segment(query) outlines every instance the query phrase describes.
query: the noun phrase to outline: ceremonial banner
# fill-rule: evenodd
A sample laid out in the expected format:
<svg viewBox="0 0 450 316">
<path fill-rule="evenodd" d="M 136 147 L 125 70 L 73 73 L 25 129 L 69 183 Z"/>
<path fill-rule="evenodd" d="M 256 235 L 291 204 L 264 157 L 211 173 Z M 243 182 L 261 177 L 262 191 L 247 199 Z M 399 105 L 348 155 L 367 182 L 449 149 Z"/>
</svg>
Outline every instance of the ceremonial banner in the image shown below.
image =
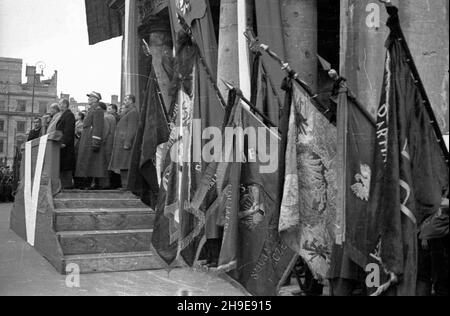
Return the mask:
<svg viewBox="0 0 450 316">
<path fill-rule="evenodd" d="M 180 252 L 186 248 L 188 243 L 182 241 L 181 229 L 182 211 L 189 206 L 193 189 L 190 185 L 193 185 L 190 162 L 192 161 L 193 98 L 186 92 L 193 92 L 180 89 L 178 95 L 176 106 L 174 120 L 171 126 L 171 133 L 168 141 L 165 145 L 167 148 L 166 165 L 161 182 L 161 188 L 159 194 L 158 204 L 156 209 L 157 213 L 154 226 L 154 233 L 152 237 L 152 242 L 155 248 L 164 261 L 169 265 L 176 259 Z"/>
<path fill-rule="evenodd" d="M 360 281 L 367 262 L 367 257 L 364 252 L 367 232 L 367 208 L 369 199 L 376 131 L 375 121 L 365 109 L 355 98 L 343 83 L 338 91 L 337 122 L 338 133 L 337 154 L 338 193 L 337 200 L 336 228 L 335 232 L 336 238 L 336 244 L 333 249 L 331 267 L 329 275 L 330 279 L 339 279 Z M 333 289 L 335 295 L 345 295 L 337 289 Z"/>
<path fill-rule="evenodd" d="M 172 263 L 178 255 L 181 255 L 187 264 L 192 266 L 198 255 L 198 250 L 204 235 L 205 213 L 215 201 L 207 193 L 205 199 L 196 199 L 197 203 L 191 203 L 195 193 L 202 182 L 202 176 L 208 165 L 203 161 L 202 147 L 207 142 L 201 139 L 202 131 L 209 127 L 222 127 L 224 112 L 221 106 L 217 94 L 212 85 L 211 78 L 216 76 L 217 58 L 217 44 L 212 23 L 211 13 L 207 1 L 181 1 L 171 0 L 168 5 L 172 13 L 178 13 L 182 18 L 186 18 L 186 23 L 192 23 L 192 36 L 181 30 L 177 35 L 176 72 L 176 88 L 177 94 L 176 101 L 173 105 L 171 114 L 173 126 L 172 133 L 167 148 L 168 153 L 159 196 L 153 243 L 158 252 L 168 264 Z M 180 29 L 179 20 L 172 14 L 172 24 L 176 31 Z M 179 153 L 171 156 L 178 156 L 178 161 L 172 161 L 170 152 Z"/>
<path fill-rule="evenodd" d="M 338 187 L 338 215 L 342 212 L 342 216 L 337 216 L 336 225 L 336 243 L 339 245 L 345 244 L 346 247 L 351 250 L 353 260 L 358 263 L 364 268 L 359 245 L 362 245 L 366 231 L 367 209 L 370 191 L 370 187 L 373 165 L 373 157 L 375 145 L 376 131 L 375 121 L 372 118 L 356 100 L 347 88 L 344 87 L 339 90 L 337 122 L 338 132 L 338 178 L 341 184 Z"/>
<path fill-rule="evenodd" d="M 329 270 L 331 253 L 335 238 L 334 234 L 335 230 L 337 185 L 336 174 L 336 154 L 337 132 L 335 127 L 317 110 L 303 91 L 296 83 L 292 83 L 292 97 L 286 145 L 285 164 L 285 176 L 280 215 L 279 228 L 280 235 L 289 247 L 301 255 L 317 279 L 325 279 Z"/>
<path fill-rule="evenodd" d="M 225 134 L 226 143 L 224 151 L 227 162 L 219 164 L 217 171 L 217 186 L 219 190 L 220 209 L 218 213 L 223 214 L 224 224 L 224 233 L 218 270 L 227 272 L 234 279 L 247 289 L 249 293 L 259 296 L 272 296 L 277 295 L 277 289 L 281 280 L 293 258 L 294 254 L 282 241 L 278 233 L 279 209 L 279 203 L 277 194 L 279 177 L 278 170 L 278 159 L 279 137 L 275 129 L 270 130 L 257 116 L 249 113 L 238 100 L 236 100 L 228 122 Z M 233 102 L 233 96 L 230 92 L 229 102 Z M 229 128 L 235 131 L 234 138 Z"/>
<path fill-rule="evenodd" d="M 378 112 L 374 172 L 370 197 L 369 225 L 375 229 L 369 232 L 368 242 L 372 257 L 377 258 L 389 275 L 389 285 L 398 284 L 390 288 L 390 294 L 402 296 L 412 296 L 416 295 L 417 261 L 417 230 L 424 218 L 438 211 L 442 197 L 448 186 L 448 167 L 432 127 L 430 117 L 426 110 L 427 103 L 424 95 L 419 88 L 420 80 L 412 71 L 414 65 L 407 48 L 398 19 L 397 8 L 389 5 L 388 10 L 390 17 L 387 23 L 391 31 L 387 43 L 387 52 L 384 76 L 383 91 Z"/>
<path fill-rule="evenodd" d="M 145 92 L 145 98 L 140 110 L 140 117 L 134 145 L 132 151 L 129 174 L 128 187 L 134 194 L 141 197 L 141 200 L 150 207 L 154 208 L 157 202 L 157 196 L 159 189 L 159 184 L 158 179 L 161 175 L 157 174 L 156 161 L 156 155 L 158 146 L 168 141 L 170 131 L 164 107 L 161 102 L 158 84 L 153 67 L 152 68 Z"/>
<path fill-rule="evenodd" d="M 268 118 L 269 118 L 274 125 L 278 126 L 279 124 L 280 113 L 282 106 L 281 100 L 274 86 L 266 67 L 263 57 L 260 52 L 256 52 L 253 64 L 252 77 L 252 82 L 257 84 L 252 84 L 252 97 L 251 102 Z"/>
</svg>

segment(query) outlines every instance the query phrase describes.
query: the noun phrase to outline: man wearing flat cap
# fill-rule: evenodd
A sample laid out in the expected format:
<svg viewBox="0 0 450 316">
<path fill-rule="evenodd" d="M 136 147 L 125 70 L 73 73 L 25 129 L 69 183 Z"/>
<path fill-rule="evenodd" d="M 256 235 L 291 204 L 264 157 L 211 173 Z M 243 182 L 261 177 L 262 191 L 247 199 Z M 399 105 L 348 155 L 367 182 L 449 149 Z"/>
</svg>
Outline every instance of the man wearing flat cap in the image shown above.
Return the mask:
<svg viewBox="0 0 450 316">
<path fill-rule="evenodd" d="M 88 99 L 89 108 L 83 123 L 83 129 L 80 140 L 75 177 L 85 179 L 85 189 L 100 189 L 100 179 L 108 177 L 107 168 L 107 162 L 105 158 L 104 138 L 104 111 L 99 104 L 102 98 L 100 93 L 94 91 L 87 95 Z"/>
</svg>

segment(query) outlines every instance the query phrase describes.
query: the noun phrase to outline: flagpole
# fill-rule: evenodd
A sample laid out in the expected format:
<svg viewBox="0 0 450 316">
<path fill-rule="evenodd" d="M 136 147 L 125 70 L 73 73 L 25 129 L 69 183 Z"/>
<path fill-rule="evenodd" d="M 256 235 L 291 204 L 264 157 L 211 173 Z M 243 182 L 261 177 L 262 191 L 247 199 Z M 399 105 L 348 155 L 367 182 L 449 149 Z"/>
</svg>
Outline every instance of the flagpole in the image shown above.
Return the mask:
<svg viewBox="0 0 450 316">
<path fill-rule="evenodd" d="M 335 82 L 332 93 L 333 96 L 339 94 L 341 88 L 346 89 L 347 97 L 351 99 L 356 106 L 361 112 L 372 124 L 372 125 L 376 126 L 376 121 L 373 117 L 361 103 L 357 99 L 353 94 L 349 88 L 346 82 L 347 82 L 346 78 L 340 76 L 336 70 L 331 68 L 331 64 L 318 55 L 317 55 L 324 70 L 328 72 L 329 77 Z"/>
<path fill-rule="evenodd" d="M 227 103 L 225 101 L 218 87 L 216 80 L 213 79 L 212 73 L 209 68 L 205 61 L 201 51 L 198 50 L 200 58 L 199 58 L 209 80 L 212 85 L 221 104 L 224 109 L 227 107 Z M 273 122 L 264 115 L 255 107 L 244 97 L 240 99 L 249 106 L 242 106 L 249 114 L 253 116 L 259 121 L 262 121 L 251 112 L 252 109 L 259 112 L 259 113 L 263 118 L 267 119 L 267 122 L 271 124 L 273 127 L 277 127 Z M 180 24 L 185 32 L 190 38 L 193 43 L 196 44 L 195 39 L 189 26 L 181 15 L 177 13 L 177 16 L 179 20 Z M 276 138 L 280 139 L 279 135 L 275 135 L 269 128 L 269 130 Z M 262 122 L 264 126 L 266 124 Z M 242 91 L 240 96 L 242 96 Z"/>
<path fill-rule="evenodd" d="M 317 99 L 318 95 L 314 93 L 307 83 L 299 79 L 299 75 L 296 71 L 291 68 L 289 64 L 281 59 L 276 53 L 272 51 L 268 45 L 260 43 L 251 30 L 248 29 L 245 33 L 245 37 L 248 39 L 249 45 L 252 50 L 257 51 L 263 50 L 265 52 L 280 65 L 282 70 L 286 72 L 288 76 L 294 80 L 304 90 L 311 100 L 313 104 L 319 112 L 327 118 L 330 122 L 334 124 L 332 120 L 333 113 L 331 109 L 323 104 Z"/>
</svg>

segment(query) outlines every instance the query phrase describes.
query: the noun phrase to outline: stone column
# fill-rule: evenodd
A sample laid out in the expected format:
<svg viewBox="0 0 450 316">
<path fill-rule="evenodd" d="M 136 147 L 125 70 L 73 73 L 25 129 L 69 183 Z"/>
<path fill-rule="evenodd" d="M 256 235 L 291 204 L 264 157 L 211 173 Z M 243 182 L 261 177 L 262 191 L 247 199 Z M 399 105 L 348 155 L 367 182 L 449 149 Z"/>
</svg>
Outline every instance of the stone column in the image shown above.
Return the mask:
<svg viewBox="0 0 450 316">
<path fill-rule="evenodd" d="M 123 99 L 128 94 L 132 94 L 136 96 L 137 100 L 137 104 L 140 104 L 139 95 L 139 79 L 138 56 L 139 42 L 137 28 L 138 20 L 136 2 L 133 0 L 125 0 L 125 24 L 123 48 L 123 55 L 124 61 L 123 65 L 124 89 L 122 97 Z"/>
<path fill-rule="evenodd" d="M 284 41 L 286 49 L 286 57 L 291 67 L 297 71 L 301 79 L 309 84 L 313 90 L 316 90 L 317 84 L 317 73 L 318 69 L 317 52 L 317 0 L 280 0 L 281 4 L 281 11 L 284 34 Z"/>
<path fill-rule="evenodd" d="M 239 85 L 239 65 L 238 60 L 239 52 L 237 31 L 238 33 L 237 16 L 237 0 L 221 0 L 220 21 L 219 37 L 218 52 L 218 76 L 217 80 L 219 89 L 226 101 L 228 97 L 228 90 L 222 81 L 223 79 L 230 82 L 235 85 Z"/>
<path fill-rule="evenodd" d="M 386 53 L 385 42 L 389 33 L 386 23 L 388 17 L 384 5 L 372 0 L 342 0 L 341 5 L 341 75 L 347 78 L 349 86 L 361 102 L 375 117 L 379 104 L 383 78 L 383 69 Z M 418 0 L 403 1 L 393 0 L 393 4 L 399 8 L 400 22 L 426 90 L 443 131 L 449 133 L 449 112 L 448 108 L 449 82 L 448 66 L 449 62 L 449 32 L 448 28 L 449 18 L 448 13 L 449 5 L 447 0 L 424 1 Z"/>
<path fill-rule="evenodd" d="M 239 40 L 238 16 L 241 12 L 238 11 L 238 4 L 242 4 L 245 1 L 246 19 L 247 26 L 253 27 L 253 15 L 255 3 L 253 0 L 221 0 L 221 4 L 219 37 L 218 54 L 218 86 L 225 100 L 227 100 L 228 94 L 228 90 L 221 80 L 225 80 L 228 81 L 237 87 L 241 87 L 240 76 L 240 72 L 241 68 L 239 63 L 240 51 L 241 46 L 241 53 L 243 53 L 243 45 L 246 45 L 245 49 L 249 50 L 245 40 Z M 248 78 L 250 78 L 250 70 L 248 70 Z M 250 53 L 246 54 L 250 57 Z M 248 66 L 250 62 L 248 59 Z M 247 97 L 250 98 L 249 94 Z"/>
<path fill-rule="evenodd" d="M 408 1 L 398 1 L 399 7 L 400 22 L 422 80 L 442 131 L 449 133 L 449 27 L 449 4 L 448 0 L 433 0 L 431 1 L 412 0 Z"/>
<path fill-rule="evenodd" d="M 373 0 L 343 0 L 341 3 L 341 30 L 340 34 L 341 48 L 340 75 L 348 79 L 348 84 L 350 88 L 360 101 L 375 118 L 379 103 L 383 78 L 383 70 L 386 52 L 384 44 L 388 34 L 388 30 L 385 24 L 387 17 L 383 5 Z"/>
<path fill-rule="evenodd" d="M 170 72 L 172 71 L 173 53 L 173 44 L 169 15 L 167 8 L 161 12 L 153 16 L 150 16 L 144 25 L 139 28 L 141 37 L 144 38 L 149 45 L 152 58 L 152 62 L 167 112 L 169 111 L 172 99 L 169 94 L 171 85 Z M 141 65 L 141 68 L 146 68 L 143 74 L 147 75 L 150 68 L 146 65 Z"/>
</svg>

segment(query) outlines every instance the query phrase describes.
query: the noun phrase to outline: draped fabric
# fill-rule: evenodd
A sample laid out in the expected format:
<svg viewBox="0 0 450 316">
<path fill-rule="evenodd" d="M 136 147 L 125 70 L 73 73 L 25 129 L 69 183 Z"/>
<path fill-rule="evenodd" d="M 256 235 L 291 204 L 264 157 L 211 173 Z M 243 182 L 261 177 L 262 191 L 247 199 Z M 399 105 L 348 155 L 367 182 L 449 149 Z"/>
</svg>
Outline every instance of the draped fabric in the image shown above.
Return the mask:
<svg viewBox="0 0 450 316">
<path fill-rule="evenodd" d="M 372 184 L 368 219 L 370 227 L 373 227 L 368 237 L 369 250 L 387 272 L 396 276 L 398 284 L 390 289 L 389 294 L 404 296 L 414 296 L 417 276 L 417 229 L 426 217 L 438 211 L 443 194 L 448 188 L 448 167 L 431 125 L 429 116 L 425 107 L 430 105 L 426 103 L 418 86 L 420 78 L 415 78 L 412 71 L 413 62 L 409 56 L 404 38 L 401 30 L 397 13 L 398 9 L 391 6 L 387 8 L 390 15 L 388 25 L 391 30 L 387 43 L 387 51 L 384 75 L 383 91 L 378 112 L 374 173 Z"/>
<path fill-rule="evenodd" d="M 154 209 L 157 202 L 157 196 L 159 188 L 158 178 L 156 164 L 156 157 L 157 147 L 167 141 L 169 137 L 169 124 L 166 117 L 164 108 L 161 102 L 159 91 L 159 87 L 153 67 L 146 86 L 145 96 L 140 113 L 139 121 L 132 151 L 129 160 L 129 172 L 128 187 L 132 192 L 141 197 L 142 201 Z"/>
<path fill-rule="evenodd" d="M 110 8 L 110 0 L 85 0 L 87 21 L 89 40 L 89 44 L 91 45 L 123 35 L 120 13 Z"/>
<path fill-rule="evenodd" d="M 268 71 L 263 57 L 260 53 L 256 53 L 253 64 L 252 79 L 252 97 L 251 101 L 274 125 L 278 126 L 279 124 L 280 113 L 282 106 L 281 99 L 276 88 L 273 83 L 272 76 Z"/>
<path fill-rule="evenodd" d="M 266 154 L 277 154 L 279 143 L 278 134 L 276 129 L 269 130 L 258 117 L 243 109 L 239 99 L 235 99 L 231 91 L 229 99 L 230 115 L 226 123 L 224 153 L 225 161 L 218 164 L 217 169 L 217 188 L 219 192 L 219 212 L 224 229 L 222 245 L 220 253 L 218 271 L 227 273 L 253 295 L 262 296 L 272 296 L 276 295 L 281 280 L 295 255 L 280 238 L 278 232 L 279 210 L 279 203 L 277 194 L 279 177 L 278 171 L 277 156 L 265 159 Z M 256 131 L 253 135 L 244 133 L 244 131 Z M 226 137 L 227 133 L 231 136 L 231 129 L 235 132 L 234 136 Z"/>
<path fill-rule="evenodd" d="M 295 83 L 291 83 L 292 90 L 292 102 L 290 106 L 290 113 L 285 154 L 285 176 L 280 215 L 279 228 L 280 235 L 286 244 L 303 258 L 317 279 L 325 279 L 329 270 L 331 253 L 335 239 L 336 201 L 337 190 L 336 169 L 336 128 L 328 122 L 324 116 L 318 112 L 304 92 Z"/>
<path fill-rule="evenodd" d="M 369 199 L 370 185 L 373 167 L 373 157 L 376 133 L 375 122 L 370 115 L 364 108 L 353 96 L 343 83 L 338 91 L 337 123 L 338 133 L 337 154 L 337 171 L 339 184 L 338 189 L 336 223 L 336 244 L 333 249 L 331 260 L 330 279 L 339 279 L 361 281 L 362 272 L 365 267 L 366 257 L 364 253 L 367 230 L 367 208 Z M 334 293 L 338 296 L 343 293 Z M 340 289 L 333 289 L 337 292 Z"/>
<path fill-rule="evenodd" d="M 202 176 L 207 167 L 201 156 L 201 146 L 206 142 L 201 139 L 201 132 L 210 127 L 220 127 L 223 122 L 224 113 L 210 79 L 215 78 L 217 61 L 217 42 L 215 37 L 211 14 L 208 3 L 201 1 L 190 3 L 192 9 L 184 12 L 183 7 L 178 7 L 176 1 L 170 1 L 169 6 L 172 16 L 172 24 L 174 28 L 179 29 L 179 25 L 173 13 L 177 12 L 186 18 L 192 25 L 192 38 L 182 31 L 177 34 L 178 47 L 176 57 L 176 68 L 177 74 L 175 88 L 177 95 L 171 110 L 173 128 L 166 150 L 183 159 L 178 161 L 173 161 L 174 155 L 167 155 L 159 197 L 153 244 L 163 259 L 170 265 L 180 255 L 188 265 L 192 266 L 198 256 L 198 251 L 205 234 L 205 214 L 215 199 L 209 197 L 209 193 L 197 204 L 191 202 L 202 181 Z M 188 19 L 188 14 L 200 12 L 192 21 Z M 206 4 L 204 11 L 202 5 Z"/>
</svg>

